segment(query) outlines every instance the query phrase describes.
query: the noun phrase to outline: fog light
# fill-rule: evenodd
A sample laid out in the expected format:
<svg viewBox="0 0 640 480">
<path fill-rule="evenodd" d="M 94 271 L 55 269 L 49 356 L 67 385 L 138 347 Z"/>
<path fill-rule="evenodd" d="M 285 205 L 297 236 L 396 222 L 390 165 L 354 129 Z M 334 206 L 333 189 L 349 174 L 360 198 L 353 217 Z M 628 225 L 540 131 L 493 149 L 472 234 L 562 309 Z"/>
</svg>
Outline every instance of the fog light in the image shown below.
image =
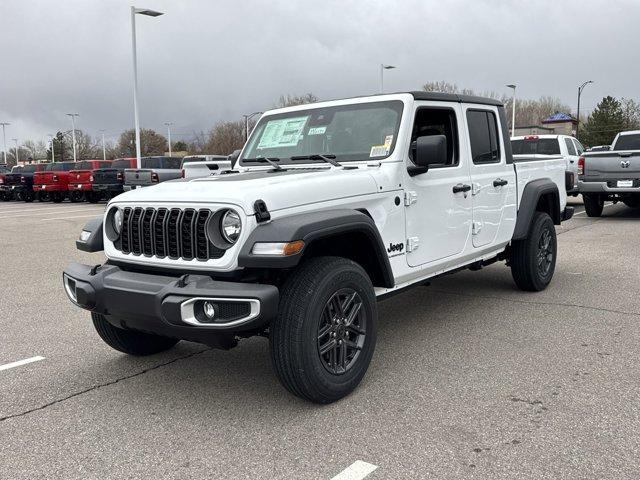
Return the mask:
<svg viewBox="0 0 640 480">
<path fill-rule="evenodd" d="M 206 301 L 208 302 L 204 302 L 203 309 L 204 314 L 205 314 L 208 319 L 213 320 L 215 316 L 215 310 L 214 305 L 210 302 Z"/>
<path fill-rule="evenodd" d="M 81 240 L 79 241 L 85 242 L 90 238 L 91 234 L 91 232 L 90 231 L 82 230 L 79 239 Z"/>
</svg>

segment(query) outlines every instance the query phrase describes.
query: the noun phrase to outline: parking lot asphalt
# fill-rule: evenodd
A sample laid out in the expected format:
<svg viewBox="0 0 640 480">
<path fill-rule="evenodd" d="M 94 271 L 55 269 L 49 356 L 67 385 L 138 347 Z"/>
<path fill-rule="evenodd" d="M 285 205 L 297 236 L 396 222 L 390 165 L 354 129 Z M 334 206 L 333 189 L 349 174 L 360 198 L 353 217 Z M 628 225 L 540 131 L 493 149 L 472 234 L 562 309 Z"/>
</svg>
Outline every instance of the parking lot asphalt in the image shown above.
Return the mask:
<svg viewBox="0 0 640 480">
<path fill-rule="evenodd" d="M 620 204 L 607 206 L 602 219 L 587 218 L 579 205 L 576 216 L 559 228 L 559 256 L 554 279 L 548 290 L 536 294 L 517 291 L 504 264 L 444 277 L 380 303 L 378 343 L 370 369 L 360 387 L 350 396 L 330 406 L 311 405 L 286 393 L 271 370 L 266 339 L 244 339 L 236 349 L 224 352 L 184 341 L 171 351 L 147 358 L 128 357 L 108 348 L 94 332 L 88 314 L 69 303 L 61 286 L 61 271 L 68 262 L 101 263 L 104 256 L 76 251 L 74 242 L 84 222 L 104 210 L 104 205 L 0 203 L 0 347 L 0 479 L 209 478 L 330 479 L 358 461 L 378 466 L 366 479 L 437 478 L 637 478 L 640 467 L 640 368 L 637 360 L 640 343 L 640 212 Z M 2 371 L 2 365 L 36 357 L 45 357 Z"/>
</svg>

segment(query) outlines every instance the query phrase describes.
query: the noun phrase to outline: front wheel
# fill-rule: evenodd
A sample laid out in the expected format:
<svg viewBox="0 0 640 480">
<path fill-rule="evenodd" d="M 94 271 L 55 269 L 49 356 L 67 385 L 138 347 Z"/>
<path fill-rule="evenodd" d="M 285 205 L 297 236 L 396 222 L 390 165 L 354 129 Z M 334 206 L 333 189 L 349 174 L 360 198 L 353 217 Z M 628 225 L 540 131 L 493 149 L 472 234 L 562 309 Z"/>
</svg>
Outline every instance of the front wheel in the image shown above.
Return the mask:
<svg viewBox="0 0 640 480">
<path fill-rule="evenodd" d="M 604 204 L 604 199 L 601 195 L 593 194 L 584 194 L 583 198 L 585 209 L 587 216 L 592 217 L 599 217 L 602 215 Z"/>
<path fill-rule="evenodd" d="M 280 381 L 294 395 L 316 403 L 327 404 L 340 399 L 352 392 L 364 377 L 375 349 L 377 310 L 376 300 L 372 284 L 366 272 L 355 262 L 339 257 L 317 257 L 305 262 L 292 273 L 281 290 L 281 297 L 278 316 L 270 325 L 270 347 L 273 366 Z"/>
<path fill-rule="evenodd" d="M 178 340 L 166 337 L 130 330 L 115 327 L 105 319 L 103 315 L 92 313 L 92 321 L 97 332 L 104 342 L 116 350 L 130 355 L 141 356 L 147 356 L 167 350 L 175 346 Z"/>
<path fill-rule="evenodd" d="M 536 212 L 532 220 L 527 237 L 522 240 L 512 241 L 511 266 L 512 276 L 516 284 L 521 290 L 530 291 L 540 291 L 546 289 L 554 274 L 557 254 L 557 241 L 555 227 L 551 218 L 546 212 Z"/>
</svg>

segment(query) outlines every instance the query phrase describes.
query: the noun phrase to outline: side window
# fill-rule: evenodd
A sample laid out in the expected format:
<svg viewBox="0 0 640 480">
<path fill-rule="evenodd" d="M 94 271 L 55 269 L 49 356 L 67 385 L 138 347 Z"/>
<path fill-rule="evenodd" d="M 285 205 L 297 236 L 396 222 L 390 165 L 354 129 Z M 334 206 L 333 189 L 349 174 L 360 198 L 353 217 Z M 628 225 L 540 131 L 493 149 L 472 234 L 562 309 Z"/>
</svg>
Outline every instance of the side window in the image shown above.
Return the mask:
<svg viewBox="0 0 640 480">
<path fill-rule="evenodd" d="M 576 139 L 572 140 L 574 141 L 577 151 L 578 156 L 583 154 L 585 150 L 581 143 Z"/>
<path fill-rule="evenodd" d="M 567 148 L 568 150 L 568 154 L 574 156 L 576 156 L 577 155 L 575 147 L 572 140 L 569 138 L 565 138 L 564 140 Z"/>
<path fill-rule="evenodd" d="M 459 160 L 458 135 L 456 115 L 454 110 L 449 108 L 423 107 L 416 111 L 411 140 L 411 146 L 409 154 L 411 160 L 413 161 L 415 150 L 415 142 L 418 137 L 437 135 L 445 135 L 447 143 L 447 162 L 442 165 L 432 165 L 431 169 L 458 165 Z"/>
<path fill-rule="evenodd" d="M 467 110 L 467 119 L 471 148 L 473 164 L 500 163 L 500 150 L 497 120 L 494 112 L 483 110 Z"/>
</svg>

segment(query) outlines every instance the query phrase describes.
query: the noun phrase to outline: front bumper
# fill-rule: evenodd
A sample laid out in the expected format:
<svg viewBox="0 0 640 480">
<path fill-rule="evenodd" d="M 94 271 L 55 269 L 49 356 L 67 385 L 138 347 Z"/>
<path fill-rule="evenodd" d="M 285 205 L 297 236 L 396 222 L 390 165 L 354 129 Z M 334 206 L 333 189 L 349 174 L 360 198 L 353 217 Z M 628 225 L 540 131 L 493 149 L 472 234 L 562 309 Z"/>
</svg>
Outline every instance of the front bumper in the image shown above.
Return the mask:
<svg viewBox="0 0 640 480">
<path fill-rule="evenodd" d="M 245 332 L 260 332 L 277 313 L 279 297 L 278 287 L 270 285 L 221 281 L 202 275 L 190 275 L 181 277 L 126 271 L 117 266 L 105 264 L 97 268 L 72 262 L 64 271 L 63 278 L 64 288 L 72 302 L 83 308 L 102 315 L 114 326 L 147 332 L 168 337 L 197 342 L 220 348 L 229 348 L 235 344 L 235 335 Z M 200 299 L 211 299 L 220 305 L 246 302 L 251 305 L 251 313 L 242 318 L 220 323 L 200 323 L 194 319 L 193 306 Z"/>
<path fill-rule="evenodd" d="M 578 185 L 578 190 L 582 193 L 598 193 L 621 194 L 626 194 L 631 193 L 640 194 L 640 187 L 635 187 L 623 188 L 613 187 L 609 186 L 608 182 L 599 182 L 585 181 L 579 180 Z"/>
</svg>

